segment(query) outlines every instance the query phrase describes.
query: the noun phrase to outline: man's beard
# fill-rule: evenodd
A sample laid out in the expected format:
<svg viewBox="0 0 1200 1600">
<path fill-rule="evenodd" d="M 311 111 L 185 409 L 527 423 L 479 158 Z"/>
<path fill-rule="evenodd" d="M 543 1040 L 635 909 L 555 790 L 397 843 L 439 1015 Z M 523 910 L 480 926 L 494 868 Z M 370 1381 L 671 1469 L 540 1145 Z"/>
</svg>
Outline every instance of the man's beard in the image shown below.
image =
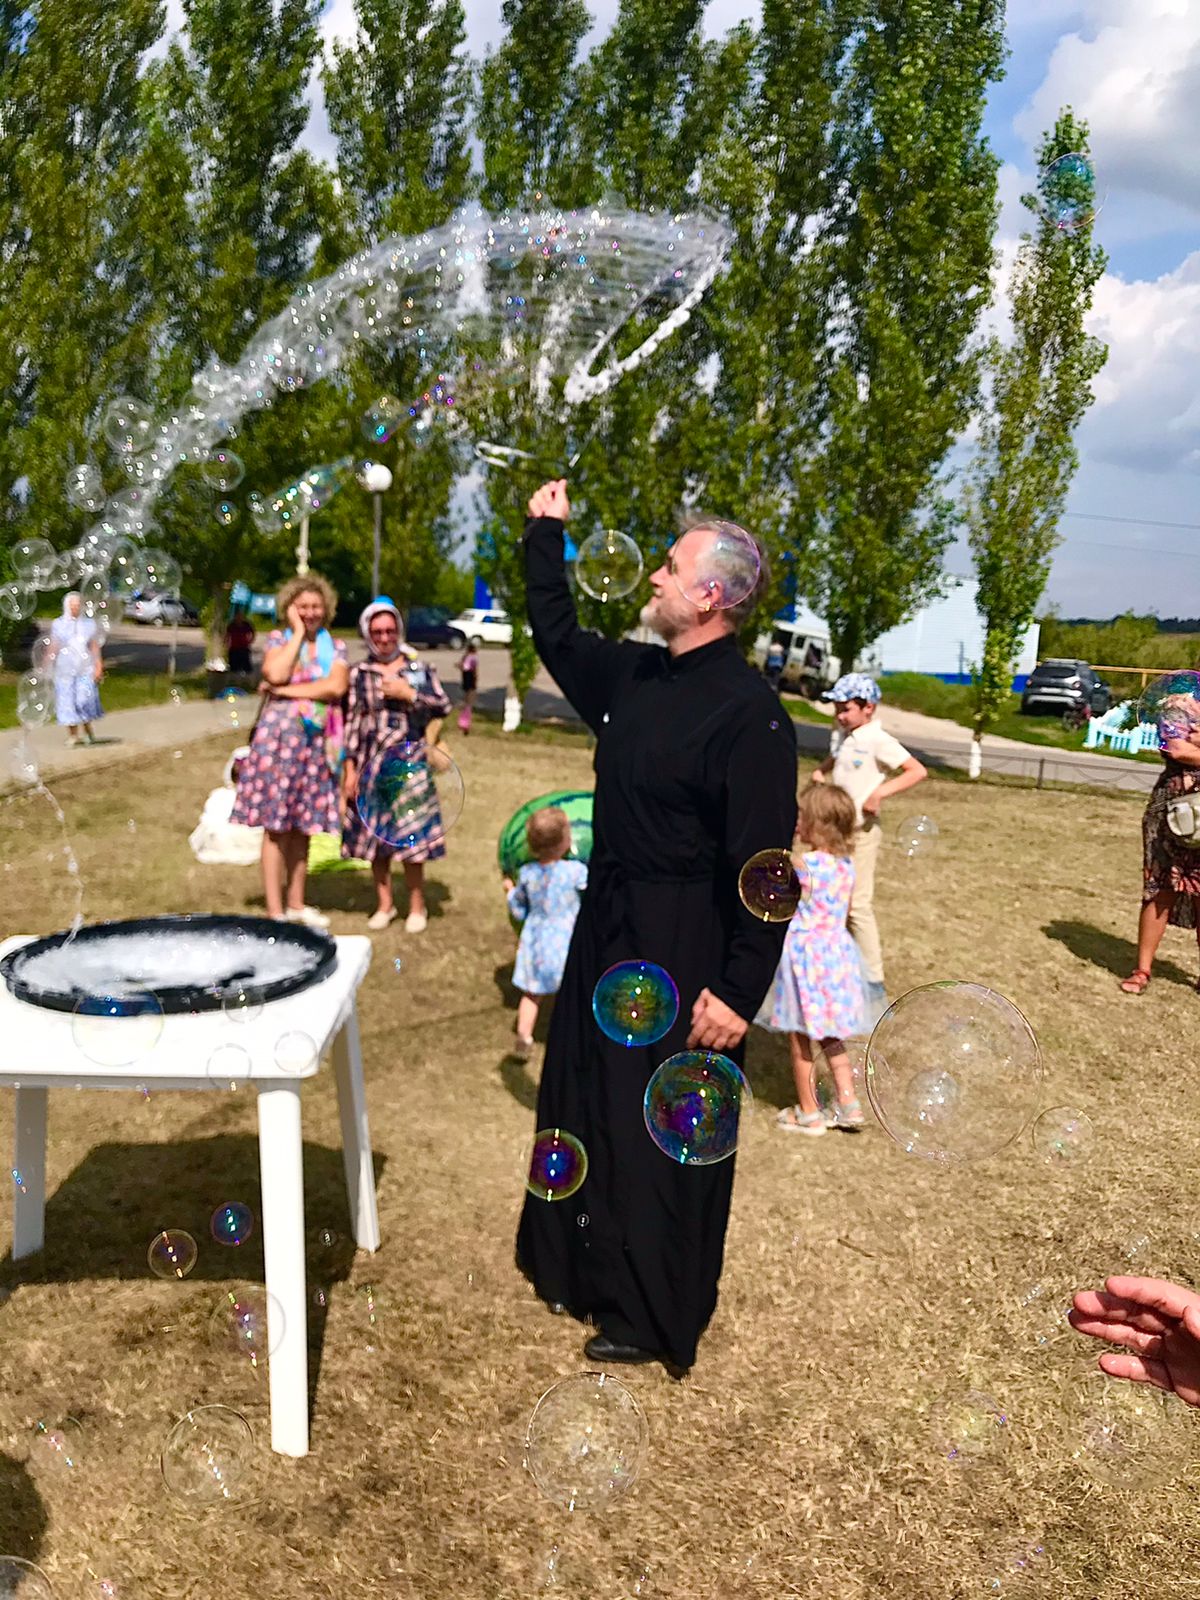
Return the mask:
<svg viewBox="0 0 1200 1600">
<path fill-rule="evenodd" d="M 641 610 L 639 617 L 642 626 L 649 629 L 665 642 L 669 641 L 679 630 L 674 620 L 664 609 L 660 608 L 655 600 L 650 600 Z"/>
</svg>

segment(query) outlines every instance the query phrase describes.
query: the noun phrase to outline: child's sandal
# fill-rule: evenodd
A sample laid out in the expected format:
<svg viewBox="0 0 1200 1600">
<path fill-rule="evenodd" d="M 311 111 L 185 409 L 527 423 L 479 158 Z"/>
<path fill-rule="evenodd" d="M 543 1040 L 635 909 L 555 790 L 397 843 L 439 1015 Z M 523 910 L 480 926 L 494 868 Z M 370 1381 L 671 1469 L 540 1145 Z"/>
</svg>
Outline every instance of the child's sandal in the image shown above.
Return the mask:
<svg viewBox="0 0 1200 1600">
<path fill-rule="evenodd" d="M 1121 981 L 1120 988 L 1122 992 L 1134 995 L 1141 995 L 1150 982 L 1150 973 L 1144 969 L 1136 969 L 1128 977 Z"/>
<path fill-rule="evenodd" d="M 811 1137 L 823 1136 L 827 1130 L 825 1119 L 820 1111 L 809 1114 L 803 1113 L 797 1104 L 786 1108 L 778 1113 L 776 1121 L 778 1126 L 787 1132 L 804 1134 Z"/>
</svg>

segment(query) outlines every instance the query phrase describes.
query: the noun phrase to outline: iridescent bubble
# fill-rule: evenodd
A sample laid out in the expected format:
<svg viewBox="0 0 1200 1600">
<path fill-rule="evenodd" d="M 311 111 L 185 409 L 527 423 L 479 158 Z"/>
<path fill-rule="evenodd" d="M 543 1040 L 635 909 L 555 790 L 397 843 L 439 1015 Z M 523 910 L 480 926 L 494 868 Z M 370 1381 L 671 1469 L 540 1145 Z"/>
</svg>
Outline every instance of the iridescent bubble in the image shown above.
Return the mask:
<svg viewBox="0 0 1200 1600">
<path fill-rule="evenodd" d="M 181 1280 L 190 1274 L 198 1258 L 198 1248 L 195 1240 L 190 1233 L 181 1229 L 170 1229 L 159 1232 L 150 1243 L 147 1253 L 148 1266 L 155 1275 L 165 1279 Z"/>
<path fill-rule="evenodd" d="M 366 764 L 359 779 L 356 806 L 361 820 L 370 833 L 392 849 L 412 850 L 451 828 L 462 813 L 464 789 L 461 773 L 451 757 L 422 743 L 401 740 L 384 744 Z"/>
<path fill-rule="evenodd" d="M 362 1308 L 366 1324 L 366 1351 L 370 1354 L 375 1354 L 379 1337 L 378 1329 L 380 1317 L 379 1305 L 374 1285 L 368 1283 L 360 1286 L 356 1292 L 356 1298 Z"/>
<path fill-rule="evenodd" d="M 213 451 L 201 466 L 201 472 L 206 480 L 218 494 L 226 496 L 235 491 L 244 479 L 246 469 L 241 457 L 231 450 L 222 448 Z"/>
<path fill-rule="evenodd" d="M 0 583 L 0 617 L 13 621 L 24 620 L 31 616 L 36 606 L 36 592 L 31 586 L 17 582 Z"/>
<path fill-rule="evenodd" d="M 1169 1481 L 1187 1467 L 1195 1452 L 1195 1424 L 1184 1402 L 1174 1395 L 1147 1384 L 1126 1382 L 1095 1373 L 1067 1391 L 1064 1429 L 1072 1461 L 1091 1479 L 1123 1489 L 1135 1484 L 1144 1489 Z"/>
<path fill-rule="evenodd" d="M 217 1207 L 210 1219 L 210 1232 L 215 1242 L 232 1247 L 241 1246 L 253 1233 L 254 1225 L 253 1212 L 241 1202 L 226 1202 Z"/>
<path fill-rule="evenodd" d="M 24 1176 L 19 1168 L 13 1167 L 11 1170 L 11 1174 L 14 1185 L 18 1191 L 23 1195 L 28 1192 L 28 1188 Z"/>
<path fill-rule="evenodd" d="M 381 396 L 370 406 L 361 419 L 361 433 L 369 445 L 378 446 L 390 440 L 398 429 L 409 419 L 409 409 L 396 397 L 386 394 Z"/>
<path fill-rule="evenodd" d="M 657 1147 L 672 1160 L 684 1165 L 711 1165 L 728 1158 L 736 1151 L 740 1127 L 748 1120 L 753 1102 L 749 1085 L 741 1070 L 724 1055 L 700 1050 L 686 1050 L 669 1057 L 651 1075 L 643 1097 L 643 1114 L 646 1128 Z"/>
<path fill-rule="evenodd" d="M 992 1571 L 984 1585 L 984 1591 L 989 1594 L 1012 1596 L 1030 1596 L 1044 1594 L 1050 1557 L 1043 1537 L 1026 1537 L 1010 1543 L 992 1563 Z"/>
<path fill-rule="evenodd" d="M 210 1335 L 215 1345 L 242 1358 L 255 1368 L 265 1364 L 268 1356 L 277 1350 L 284 1334 L 284 1312 L 277 1299 L 259 1285 L 226 1291 L 214 1310 L 210 1324 Z"/>
<path fill-rule="evenodd" d="M 122 538 L 115 543 L 110 556 L 108 577 L 111 592 L 122 599 L 127 599 L 147 587 L 147 573 L 143 550 L 130 539 Z"/>
<path fill-rule="evenodd" d="M 101 475 L 97 468 L 89 463 L 84 463 L 69 469 L 65 481 L 65 493 L 67 501 L 73 506 L 89 513 L 95 513 L 104 505 L 105 496 Z"/>
<path fill-rule="evenodd" d="M 38 585 L 57 560 L 57 551 L 47 540 L 39 538 L 17 540 L 10 548 L 9 556 L 13 571 L 18 581 L 25 585 Z"/>
<path fill-rule="evenodd" d="M 664 1037 L 676 1021 L 679 1009 L 679 991 L 666 969 L 652 962 L 634 960 L 615 963 L 601 977 L 595 987 L 592 1003 L 594 1019 L 607 1037 L 626 1047 L 649 1045 Z"/>
<path fill-rule="evenodd" d="M 206 1075 L 217 1087 L 237 1090 L 238 1084 L 248 1080 L 251 1075 L 251 1059 L 247 1051 L 238 1044 L 227 1043 L 217 1047 L 209 1057 L 206 1067 Z"/>
<path fill-rule="evenodd" d="M 1035 1153 L 1049 1165 L 1073 1165 L 1087 1158 L 1091 1150 L 1094 1130 L 1090 1118 L 1083 1112 L 1071 1107 L 1054 1107 L 1041 1112 L 1032 1125 L 1032 1137 Z"/>
<path fill-rule="evenodd" d="M 122 396 L 110 403 L 105 412 L 102 425 L 105 437 L 113 450 L 124 456 L 136 455 L 148 447 L 154 438 L 155 424 L 152 409 L 133 397 Z"/>
<path fill-rule="evenodd" d="M 897 827 L 896 838 L 902 851 L 908 859 L 928 854 L 938 837 L 939 831 L 937 823 L 926 815 L 915 815 L 907 818 Z"/>
<path fill-rule="evenodd" d="M 789 850 L 772 848 L 759 851 L 748 860 L 739 873 L 738 890 L 742 903 L 750 913 L 763 922 L 789 922 L 803 898 L 804 887 Z"/>
<path fill-rule="evenodd" d="M 180 1500 L 192 1506 L 210 1506 L 249 1498 L 254 1454 L 254 1435 L 245 1417 L 228 1406 L 212 1405 L 191 1410 L 170 1430 L 159 1457 L 165 1487 Z"/>
<path fill-rule="evenodd" d="M 1039 210 L 1056 230 L 1069 235 L 1078 232 L 1093 220 L 1099 209 L 1095 171 L 1089 157 L 1082 152 L 1070 152 L 1056 158 L 1043 169 L 1038 178 Z"/>
<path fill-rule="evenodd" d="M 586 594 L 603 602 L 628 595 L 636 588 L 642 576 L 643 564 L 641 553 L 635 541 L 628 535 L 615 530 L 603 530 L 586 537 L 578 548 L 574 565 L 576 579 Z"/>
<path fill-rule="evenodd" d="M 247 1024 L 255 1021 L 262 1015 L 263 1003 L 256 993 L 235 981 L 231 986 L 221 991 L 222 997 L 222 1011 L 227 1020 L 240 1024 Z"/>
<path fill-rule="evenodd" d="M 164 1023 L 162 1008 L 155 995 L 147 990 L 132 990 L 86 995 L 76 1004 L 72 1022 L 72 1035 L 76 1048 L 92 1063 L 106 1067 L 121 1068 L 142 1060 L 154 1051 L 162 1034 Z"/>
<path fill-rule="evenodd" d="M 43 678 L 36 670 L 22 674 L 17 683 L 16 702 L 18 720 L 26 727 L 42 727 L 50 721 L 54 713 L 54 690 L 52 681 Z"/>
<path fill-rule="evenodd" d="M 269 537 L 278 532 L 282 525 L 279 514 L 275 508 L 258 492 L 254 491 L 247 495 L 247 507 L 258 531 L 265 536 Z"/>
<path fill-rule="evenodd" d="M 530 1194 L 547 1201 L 561 1200 L 575 1194 L 586 1180 L 588 1161 L 586 1150 L 579 1139 L 561 1128 L 542 1129 L 536 1134 L 528 1165 L 526 1186 Z"/>
<path fill-rule="evenodd" d="M 214 515 L 219 524 L 226 527 L 232 526 L 237 519 L 238 509 L 236 503 L 228 499 L 222 498 L 214 504 Z"/>
<path fill-rule="evenodd" d="M 1192 741 L 1200 731 L 1200 672 L 1181 671 L 1161 675 L 1144 690 L 1137 704 L 1138 724 L 1156 726 L 1160 748 L 1164 748 L 1172 741 Z M 1181 806 L 1168 812 L 1167 820 L 1175 842 L 1190 848 L 1200 848 L 1200 807 Z"/>
<path fill-rule="evenodd" d="M 318 1059 L 317 1047 L 310 1035 L 301 1031 L 290 1031 L 280 1036 L 276 1043 L 274 1053 L 275 1065 L 280 1072 L 288 1076 L 303 1076 L 315 1069 Z"/>
<path fill-rule="evenodd" d="M 69 1474 L 80 1464 L 83 1441 L 83 1430 L 78 1418 L 67 1416 L 53 1422 L 39 1420 L 32 1429 L 31 1459 L 41 1466 L 55 1472 Z"/>
<path fill-rule="evenodd" d="M 1026 1019 L 1009 1000 L 979 984 L 945 982 L 914 989 L 894 1002 L 875 1027 L 868 1045 L 867 1084 L 871 1104 L 888 1134 L 907 1152 L 937 1161 L 971 1161 L 993 1155 L 1019 1136 L 1030 1119 L 1040 1091 L 1042 1067 L 1038 1043 Z"/>
<path fill-rule="evenodd" d="M 526 1435 L 526 1465 L 543 1496 L 571 1510 L 595 1510 L 604 1508 L 632 1487 L 642 1467 L 648 1447 L 649 1431 L 643 1410 L 631 1391 L 608 1374 L 589 1372 L 562 1378 L 543 1394 L 532 1413 Z"/>
<path fill-rule="evenodd" d="M 728 609 L 745 601 L 755 591 L 761 572 L 761 557 L 755 541 L 745 530 L 732 523 L 715 521 L 689 531 L 677 541 L 668 560 L 669 570 L 682 594 L 701 612 Z"/>
<path fill-rule="evenodd" d="M 0 1555 L 0 1600 L 55 1600 L 55 1593 L 45 1573 L 32 1563 L 14 1556 Z"/>
<path fill-rule="evenodd" d="M 971 1465 L 992 1454 L 1006 1443 L 1010 1435 L 1008 1414 L 992 1397 L 979 1391 L 970 1390 L 960 1396 L 955 1396 L 942 1401 L 934 1410 L 932 1425 L 935 1441 L 947 1460 L 957 1465 Z"/>
</svg>

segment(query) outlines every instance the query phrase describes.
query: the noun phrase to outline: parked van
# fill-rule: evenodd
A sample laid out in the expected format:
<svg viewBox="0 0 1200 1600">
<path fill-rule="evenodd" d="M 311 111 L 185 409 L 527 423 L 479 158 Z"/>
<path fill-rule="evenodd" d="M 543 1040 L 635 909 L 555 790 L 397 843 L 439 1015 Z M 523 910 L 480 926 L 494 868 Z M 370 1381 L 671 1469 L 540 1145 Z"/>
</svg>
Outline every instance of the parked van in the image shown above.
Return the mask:
<svg viewBox="0 0 1200 1600">
<path fill-rule="evenodd" d="M 775 620 L 770 630 L 759 634 L 754 646 L 753 659 L 760 671 L 766 671 L 768 650 L 774 642 L 783 648 L 785 657 L 779 686 L 817 700 L 837 680 L 837 662 L 830 652 L 828 636 L 814 631 L 810 623 Z"/>
</svg>

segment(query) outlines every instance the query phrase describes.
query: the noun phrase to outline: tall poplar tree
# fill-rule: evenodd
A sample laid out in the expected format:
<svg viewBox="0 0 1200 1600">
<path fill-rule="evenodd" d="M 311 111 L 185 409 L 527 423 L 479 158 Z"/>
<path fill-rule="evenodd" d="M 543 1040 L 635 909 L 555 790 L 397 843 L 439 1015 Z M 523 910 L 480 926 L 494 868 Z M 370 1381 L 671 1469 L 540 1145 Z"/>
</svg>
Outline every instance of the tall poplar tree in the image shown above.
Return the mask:
<svg viewBox="0 0 1200 1600">
<path fill-rule="evenodd" d="M 979 379 L 978 321 L 989 294 L 998 164 L 981 131 L 987 87 L 1000 76 L 1004 50 L 1002 0 L 865 0 L 858 5 L 834 100 L 831 204 L 818 245 L 825 271 L 824 303 L 828 326 L 824 443 L 819 459 L 822 535 L 810 592 L 830 626 L 834 651 L 847 669 L 873 640 L 938 592 L 942 554 L 955 533 L 955 511 L 942 473 L 949 450 L 970 417 Z"/>
<path fill-rule="evenodd" d="M 985 625 L 984 654 L 976 673 L 971 774 L 977 776 L 981 765 L 980 741 L 1008 699 L 1016 659 L 1046 585 L 1067 493 L 1079 461 L 1073 434 L 1093 400 L 1091 384 L 1107 358 L 1107 347 L 1086 332 L 1085 321 L 1107 257 L 1094 241 L 1095 180 L 1087 160 L 1087 129 L 1067 108 L 1038 148 L 1038 164 L 1043 173 L 1058 159 L 1078 154 L 1067 180 L 1079 189 L 1068 201 L 1079 217 L 1066 229 L 1053 209 L 1057 196 L 1036 193 L 1023 197 L 1036 222 L 1022 238 L 1010 280 L 1011 337 L 991 340 L 987 354 L 989 390 L 982 414 L 978 446 L 967 488 L 967 522 L 979 584 L 977 604 Z"/>
</svg>

